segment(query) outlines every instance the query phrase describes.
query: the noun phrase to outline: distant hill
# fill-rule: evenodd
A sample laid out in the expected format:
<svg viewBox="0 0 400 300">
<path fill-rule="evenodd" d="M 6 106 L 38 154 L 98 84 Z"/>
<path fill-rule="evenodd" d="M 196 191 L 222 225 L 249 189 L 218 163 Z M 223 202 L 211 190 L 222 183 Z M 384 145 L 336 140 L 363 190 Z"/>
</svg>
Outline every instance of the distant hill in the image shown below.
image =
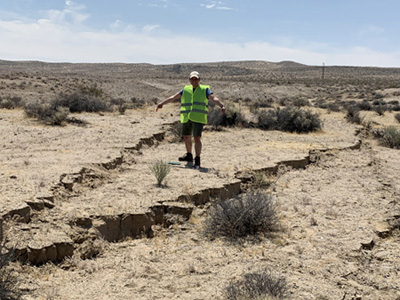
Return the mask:
<svg viewBox="0 0 400 300">
<path fill-rule="evenodd" d="M 157 65 L 141 63 L 52 63 L 37 61 L 12 61 L 0 60 L 0 73 L 9 72 L 50 73 L 73 74 L 92 74 L 103 75 L 112 73 L 127 74 L 131 76 L 149 77 L 160 77 L 167 76 L 178 77 L 185 76 L 195 69 L 208 77 L 213 76 L 225 77 L 230 76 L 238 77 L 245 76 L 252 76 L 256 75 L 260 76 L 269 75 L 273 72 L 277 74 L 284 74 L 300 76 L 320 76 L 322 70 L 322 66 L 310 66 L 290 61 L 284 61 L 276 63 L 264 61 L 235 61 L 200 63 L 188 63 L 164 65 Z M 325 71 L 327 76 L 377 76 L 400 75 L 400 68 L 355 67 L 341 66 L 326 66 Z"/>
</svg>

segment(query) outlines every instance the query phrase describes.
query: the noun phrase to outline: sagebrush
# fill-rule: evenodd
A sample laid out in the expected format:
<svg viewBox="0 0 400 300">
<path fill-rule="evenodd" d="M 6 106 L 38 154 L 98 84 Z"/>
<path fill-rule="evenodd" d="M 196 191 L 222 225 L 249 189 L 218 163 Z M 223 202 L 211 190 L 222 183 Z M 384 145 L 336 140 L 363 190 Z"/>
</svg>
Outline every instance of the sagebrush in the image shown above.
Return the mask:
<svg viewBox="0 0 400 300">
<path fill-rule="evenodd" d="M 275 208 L 275 203 L 271 195 L 263 191 L 255 190 L 242 195 L 238 198 L 230 199 L 214 203 L 210 210 L 206 223 L 205 231 L 208 236 L 212 237 L 220 236 L 235 239 L 245 237 L 251 235 L 263 234 L 273 232 L 279 230 L 279 222 Z"/>
<path fill-rule="evenodd" d="M 278 108 L 272 110 L 262 111 L 258 113 L 258 127 L 265 130 L 278 130 L 292 132 L 302 133 L 306 133 L 318 130 L 322 128 L 322 123 L 318 114 L 313 113 L 309 110 L 305 110 L 298 107 L 289 106 L 282 109 Z"/>
<path fill-rule="evenodd" d="M 273 300 L 284 299 L 287 294 L 287 284 L 285 278 L 275 275 L 268 269 L 260 269 L 262 270 L 244 274 L 241 279 L 231 281 L 225 289 L 225 295 L 228 300 L 246 300 L 250 299 L 265 300 Z"/>
<path fill-rule="evenodd" d="M 37 101 L 36 102 L 32 102 L 25 104 L 24 108 L 25 114 L 29 117 L 37 118 L 40 121 L 46 124 L 51 125 L 62 125 L 66 121 L 69 114 L 69 110 L 67 107 L 59 106 L 54 102 L 44 103 Z"/>
</svg>

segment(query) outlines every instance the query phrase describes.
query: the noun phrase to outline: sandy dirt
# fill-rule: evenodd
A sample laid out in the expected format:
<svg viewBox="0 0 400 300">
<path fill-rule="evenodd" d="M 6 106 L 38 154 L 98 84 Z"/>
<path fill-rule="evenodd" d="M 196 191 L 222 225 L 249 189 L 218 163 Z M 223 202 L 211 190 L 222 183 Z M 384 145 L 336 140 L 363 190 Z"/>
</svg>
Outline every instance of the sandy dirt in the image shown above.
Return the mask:
<svg viewBox="0 0 400 300">
<path fill-rule="evenodd" d="M 224 291 L 230 282 L 249 272 L 267 268 L 287 281 L 288 291 L 285 299 L 400 300 L 399 208 L 400 160 L 399 150 L 386 148 L 364 132 L 362 126 L 349 123 L 343 113 L 311 108 L 320 114 L 323 125 L 322 130 L 307 134 L 288 133 L 247 128 L 225 128 L 217 132 L 208 126 L 203 135 L 202 169 L 195 170 L 185 165 L 173 166 L 162 186 L 158 187 L 149 165 L 157 160 L 174 161 L 185 152 L 184 146 L 171 131 L 171 125 L 179 119 L 178 104 L 171 104 L 156 113 L 154 106 L 146 106 L 142 109 L 129 109 L 122 115 L 118 113 L 82 113 L 69 116 L 85 121 L 86 125 L 47 126 L 26 117 L 22 109 L 0 109 L 0 131 L 2 139 L 0 162 L 0 210 L 6 242 L 17 249 L 18 258 L 11 265 L 18 279 L 18 285 L 24 292 L 23 300 L 75 299 L 225 299 Z M 235 243 L 219 238 L 211 240 L 203 234 L 211 202 L 237 196 L 251 186 L 255 174 L 262 174 L 269 184 L 260 188 L 273 195 L 280 222 L 280 230 L 272 235 Z M 266 67 L 255 64 L 248 78 L 238 62 L 227 71 L 233 73 L 241 71 L 247 81 L 254 75 L 254 82 L 238 81 L 232 86 L 225 85 L 227 79 L 217 72 L 219 65 L 209 65 L 217 95 L 224 99 L 232 98 L 232 93 L 245 102 L 247 96 L 278 100 L 297 95 L 315 102 L 325 95 L 335 102 L 336 92 L 349 98 L 363 91 L 340 86 L 332 93 L 326 89 L 297 84 L 264 86 L 262 92 L 258 90 L 257 74 L 251 74 Z M 173 75 L 162 81 L 150 77 L 144 66 L 117 66 L 120 86 L 108 75 L 108 66 L 99 66 L 98 73 L 106 76 L 101 85 L 121 97 L 140 96 L 148 92 L 161 98 L 176 92 L 182 85 Z M 26 75 L 4 76 L 9 70 L 3 68 L 1 87 L 11 95 L 26 80 L 20 95 L 44 96 L 48 97 L 76 82 L 71 76 L 65 81 L 44 67 Z M 365 113 L 365 120 L 375 127 L 395 125 L 394 112 L 386 112 L 383 117 L 370 110 Z M 378 91 L 389 101 L 399 101 L 399 89 Z M 136 96 L 128 87 L 138 83 Z M 133 78 L 136 68 L 143 72 Z"/>
<path fill-rule="evenodd" d="M 360 137 L 355 135 L 358 128 L 346 122 L 340 113 L 323 114 L 323 131 L 309 134 L 292 134 L 273 131 L 228 128 L 221 131 L 205 131 L 203 138 L 202 170 L 194 170 L 183 165 L 172 168 L 164 188 L 157 187 L 148 165 L 156 159 L 176 161 L 178 156 L 184 153 L 182 143 L 170 142 L 174 139 L 167 133 L 164 140 L 129 152 L 140 140 L 168 130 L 175 110 L 172 106 L 157 115 L 150 109 L 139 111 L 130 111 L 125 115 L 78 115 L 89 122 L 88 126 L 45 127 L 23 117 L 21 111 L 2 111 L 2 131 L 15 133 L 8 136 L 2 163 L 2 192 L 3 210 L 12 201 L 22 203 L 40 193 L 51 193 L 51 188 L 62 174 L 74 174 L 75 170 L 85 166 L 95 172 L 91 186 L 76 184 L 66 197 L 55 199 L 54 208 L 37 211 L 32 210 L 30 223 L 14 226 L 28 235 L 23 236 L 38 243 L 61 238 L 52 231 L 62 231 L 67 236 L 72 235 L 71 220 L 99 216 L 146 212 L 150 206 L 192 196 L 204 189 L 217 188 L 236 180 L 237 175 L 268 169 L 283 161 L 302 161 L 313 150 L 321 150 L 317 160 L 303 169 L 283 168 L 271 190 L 275 198 L 283 229 L 276 237 L 259 242 L 235 245 L 219 239 L 211 241 L 204 237 L 202 227 L 206 217 L 208 204 L 194 207 L 189 220 L 169 227 L 153 226 L 153 237 L 136 239 L 129 238 L 113 243 L 99 239 L 90 246 L 100 249 L 96 258 L 83 260 L 76 255 L 56 265 L 48 263 L 40 267 L 16 265 L 22 272 L 21 281 L 30 294 L 25 299 L 174 299 L 223 299 L 223 288 L 234 278 L 238 278 L 244 273 L 264 265 L 287 279 L 291 299 L 350 299 L 356 295 L 366 299 L 395 299 L 399 297 L 398 236 L 381 238 L 377 233 L 385 229 L 386 220 L 396 214 L 399 193 L 397 185 L 399 181 L 398 150 L 386 149 L 366 140 L 359 148 Z M 118 167 L 108 170 L 99 165 L 122 155 L 123 161 Z M 368 250 L 361 248 L 372 241 L 375 247 Z"/>
</svg>

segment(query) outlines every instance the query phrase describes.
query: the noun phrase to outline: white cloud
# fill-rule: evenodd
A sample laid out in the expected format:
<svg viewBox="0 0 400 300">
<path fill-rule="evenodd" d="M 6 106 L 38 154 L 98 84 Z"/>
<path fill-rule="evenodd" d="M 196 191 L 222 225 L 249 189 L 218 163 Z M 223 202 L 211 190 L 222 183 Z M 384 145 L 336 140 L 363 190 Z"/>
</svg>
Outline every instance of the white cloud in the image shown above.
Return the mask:
<svg viewBox="0 0 400 300">
<path fill-rule="evenodd" d="M 207 1 L 211 3 L 209 4 L 200 4 L 200 6 L 205 7 L 207 9 L 227 10 L 233 10 L 233 8 L 226 6 L 223 2 L 219 1 Z"/>
<path fill-rule="evenodd" d="M 62 10 L 50 10 L 47 12 L 47 16 L 50 21 L 57 23 L 64 23 L 62 22 L 71 23 L 77 25 L 81 24 L 90 17 L 90 15 L 86 13 L 83 12 L 85 8 L 85 6 L 78 4 L 75 3 L 69 0 L 65 1 L 65 8 Z"/>
<path fill-rule="evenodd" d="M 160 27 L 159 25 L 145 25 L 143 28 L 143 32 L 149 33 Z"/>
<path fill-rule="evenodd" d="M 367 48 L 356 47 L 348 49 L 331 49 L 327 46 L 318 45 L 307 48 L 294 47 L 292 42 L 282 46 L 260 41 L 241 43 L 232 43 L 220 42 L 189 36 L 180 36 L 166 33 L 157 25 L 148 25 L 140 29 L 136 29 L 132 26 L 122 24 L 117 20 L 111 25 L 111 31 L 95 31 L 80 27 L 74 26 L 75 19 L 61 18 L 54 16 L 33 21 L 0 21 L 0 39 L 2 43 L 0 50 L 0 59 L 19 60 L 38 60 L 56 62 L 64 61 L 71 62 L 145 62 L 159 64 L 240 60 L 262 60 L 275 62 L 285 60 L 290 60 L 311 65 L 347 65 L 400 67 L 400 52 L 385 53 L 371 50 Z"/>
</svg>

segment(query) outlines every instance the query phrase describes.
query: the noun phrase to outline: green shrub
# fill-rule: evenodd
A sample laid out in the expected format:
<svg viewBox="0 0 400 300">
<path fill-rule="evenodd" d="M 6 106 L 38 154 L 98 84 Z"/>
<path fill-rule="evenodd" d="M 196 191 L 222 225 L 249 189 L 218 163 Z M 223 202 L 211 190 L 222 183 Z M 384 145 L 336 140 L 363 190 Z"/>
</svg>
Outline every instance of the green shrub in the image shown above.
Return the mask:
<svg viewBox="0 0 400 300">
<path fill-rule="evenodd" d="M 229 285 L 225 288 L 225 295 L 228 300 L 247 300 L 252 299 L 263 300 L 273 300 L 284 299 L 287 295 L 287 284 L 285 279 L 276 275 L 273 275 L 269 269 L 264 269 L 257 272 L 247 273 L 243 275 L 243 278 L 236 280 L 231 281 Z"/>
<path fill-rule="evenodd" d="M 152 172 L 156 178 L 157 182 L 157 186 L 161 187 L 163 181 L 170 171 L 170 165 L 169 165 L 161 160 L 159 160 L 150 164 L 149 167 Z"/>
<path fill-rule="evenodd" d="M 237 198 L 216 202 L 211 208 L 209 215 L 206 221 L 205 234 L 211 237 L 220 236 L 234 239 L 262 233 L 267 233 L 277 231 L 279 226 L 278 218 L 275 209 L 275 205 L 271 195 L 260 191 L 252 191 Z"/>
<path fill-rule="evenodd" d="M 274 110 L 264 111 L 260 112 L 258 116 L 258 127 L 265 130 L 278 130 L 292 132 L 302 133 L 306 133 L 321 129 L 321 121 L 318 114 L 315 114 L 308 110 L 303 110 L 299 108 L 295 107 L 287 107 L 282 109 L 278 108 Z"/>
</svg>

